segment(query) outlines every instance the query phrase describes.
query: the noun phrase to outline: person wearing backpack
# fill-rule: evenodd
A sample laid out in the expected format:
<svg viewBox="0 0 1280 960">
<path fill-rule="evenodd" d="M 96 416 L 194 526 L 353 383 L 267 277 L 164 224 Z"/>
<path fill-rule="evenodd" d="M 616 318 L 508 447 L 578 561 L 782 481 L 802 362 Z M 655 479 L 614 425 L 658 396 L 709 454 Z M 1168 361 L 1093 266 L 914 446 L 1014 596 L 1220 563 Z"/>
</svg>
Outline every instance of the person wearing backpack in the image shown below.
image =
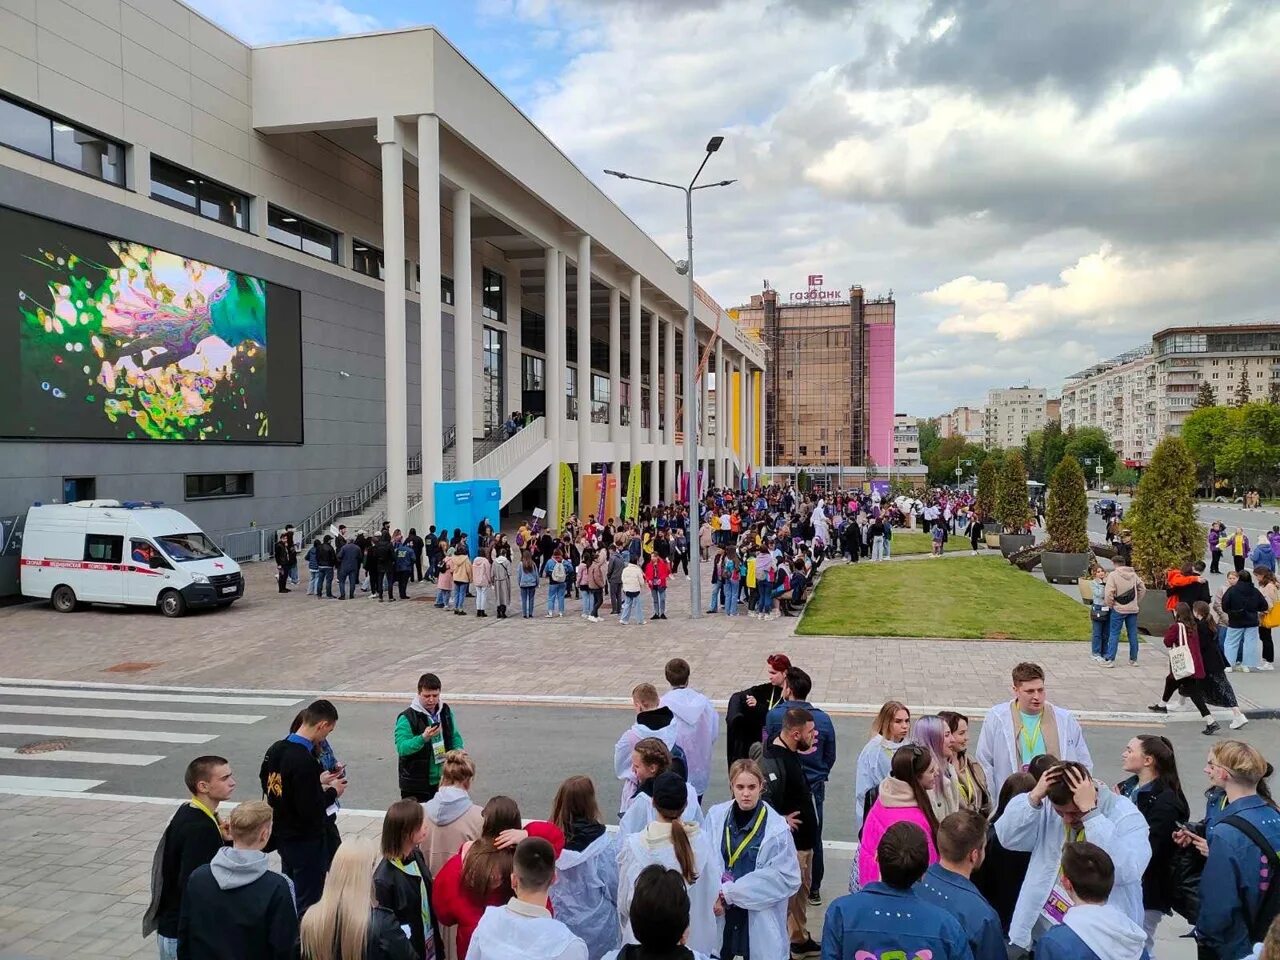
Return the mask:
<svg viewBox="0 0 1280 960">
<path fill-rule="evenodd" d="M 814 849 L 818 834 L 817 813 L 800 755 L 814 748 L 816 737 L 814 717 L 806 708 L 792 707 L 783 714 L 780 732 L 764 746 L 761 764 L 766 780 L 765 800 L 786 820 L 794 841 L 800 868 L 800 887 L 788 900 L 787 924 L 792 956 L 817 957 L 821 948 L 811 937 L 807 924 L 807 907 L 810 893 Z"/>
<path fill-rule="evenodd" d="M 725 552 L 721 565 L 721 572 L 725 614 L 729 616 L 737 616 L 739 599 L 744 573 L 744 563 L 738 558 L 736 549 L 731 547 Z"/>
<path fill-rule="evenodd" d="M 543 571 L 549 582 L 546 618 L 556 616 L 563 617 L 566 592 L 572 565 L 562 552 L 561 548 L 556 547 L 547 561 Z"/>
<path fill-rule="evenodd" d="M 1140 603 L 1146 592 L 1145 584 L 1131 566 L 1117 558 L 1116 566 L 1107 576 L 1104 594 L 1104 604 L 1110 611 L 1110 627 L 1103 655 L 1105 667 L 1114 667 L 1117 653 L 1119 639 L 1122 629 L 1127 630 L 1129 643 L 1129 658 L 1131 666 L 1137 666 L 1138 650 L 1138 634 L 1137 623 Z"/>
</svg>

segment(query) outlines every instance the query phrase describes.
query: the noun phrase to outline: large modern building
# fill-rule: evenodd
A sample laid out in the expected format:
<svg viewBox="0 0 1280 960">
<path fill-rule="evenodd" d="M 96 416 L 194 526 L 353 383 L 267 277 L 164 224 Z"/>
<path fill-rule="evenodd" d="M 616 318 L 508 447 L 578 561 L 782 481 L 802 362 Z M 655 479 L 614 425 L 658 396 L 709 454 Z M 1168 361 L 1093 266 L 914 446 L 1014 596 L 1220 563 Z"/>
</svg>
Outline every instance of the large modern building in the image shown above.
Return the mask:
<svg viewBox="0 0 1280 960">
<path fill-rule="evenodd" d="M 917 466 L 921 464 L 919 421 L 916 417 L 901 413 L 896 413 L 894 419 L 894 443 L 892 464 L 896 467 Z"/>
<path fill-rule="evenodd" d="M 892 297 L 866 298 L 861 287 L 853 286 L 847 291 L 821 289 L 821 277 L 814 276 L 807 292 L 792 293 L 786 299 L 770 288 L 729 313 L 769 349 L 770 359 L 766 376 L 765 467 L 836 470 L 886 467 L 893 463 L 895 302 Z"/>
<path fill-rule="evenodd" d="M 1044 429 L 1047 417 L 1045 388 L 1011 387 L 989 390 L 984 415 L 984 443 L 989 449 L 1020 447 L 1029 433 Z"/>
<path fill-rule="evenodd" d="M 312 530 L 342 514 L 423 527 L 432 520 L 436 480 L 498 479 L 502 501 L 555 510 L 564 462 L 580 480 L 643 465 L 647 500 L 674 498 L 683 453 L 681 356 L 714 342 L 708 362 L 722 384 L 718 423 L 733 425 L 700 453 L 713 478 L 727 482 L 760 460 L 765 351 L 701 291 L 695 303 L 697 343 L 684 340 L 687 286 L 672 260 L 437 30 L 426 28 L 252 48 L 176 0 L 4 3 L 0 24 L 0 346 L 0 514 L 18 513 L 34 500 L 109 498 L 166 500 L 215 533 L 296 522 Z M 529 425 L 508 440 L 500 428 L 512 410 L 531 415 Z"/>
<path fill-rule="evenodd" d="M 1063 430 L 1096 427 L 1105 431 L 1120 459 L 1133 466 L 1145 465 L 1154 446 L 1155 402 L 1154 398 L 1155 368 L 1151 345 L 1146 344 L 1080 371 L 1067 378 L 1062 391 L 1061 423 Z"/>
<path fill-rule="evenodd" d="M 1272 382 L 1280 379 L 1280 322 L 1218 326 L 1173 327 L 1158 331 L 1152 337 L 1152 352 L 1154 359 L 1153 406 L 1150 424 L 1155 442 L 1169 434 L 1178 434 L 1193 405 L 1202 382 L 1211 385 L 1217 404 L 1234 403 L 1243 376 L 1253 400 L 1269 397 Z"/>
</svg>

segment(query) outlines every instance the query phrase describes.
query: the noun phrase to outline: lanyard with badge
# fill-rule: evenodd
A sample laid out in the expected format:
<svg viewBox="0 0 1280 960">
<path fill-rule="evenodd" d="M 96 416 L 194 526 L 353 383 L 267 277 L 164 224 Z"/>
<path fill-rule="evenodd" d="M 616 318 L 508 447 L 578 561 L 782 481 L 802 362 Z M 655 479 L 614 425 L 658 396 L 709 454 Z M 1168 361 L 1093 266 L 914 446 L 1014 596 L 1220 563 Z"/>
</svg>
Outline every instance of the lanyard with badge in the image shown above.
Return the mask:
<svg viewBox="0 0 1280 960">
<path fill-rule="evenodd" d="M 1052 924 L 1057 925 L 1063 922 L 1067 911 L 1073 905 L 1073 901 L 1062 886 L 1062 877 L 1063 873 L 1060 862 L 1059 869 L 1050 893 L 1041 912 L 1042 916 Z M 1084 828 L 1072 829 L 1064 820 L 1063 825 L 1064 836 L 1063 847 L 1070 843 L 1084 842 L 1086 836 Z"/>
<path fill-rule="evenodd" d="M 430 740 L 434 764 L 438 765 L 443 762 L 446 752 L 443 735 L 443 729 L 439 712 L 434 718 L 430 713 L 426 713 L 429 725 L 437 730 Z"/>
<path fill-rule="evenodd" d="M 222 826 L 215 814 L 198 799 L 195 796 L 190 801 L 190 806 L 199 810 L 209 817 L 218 831 L 221 836 L 223 832 Z"/>
<path fill-rule="evenodd" d="M 731 810 L 725 824 L 724 849 L 727 863 L 727 867 L 722 876 L 722 882 L 731 882 L 734 878 L 731 870 L 755 837 L 766 817 L 767 811 L 764 803 L 762 802 L 755 821 L 750 830 L 736 848 L 732 847 L 730 827 Z"/>
<path fill-rule="evenodd" d="M 424 932 L 424 949 L 423 960 L 436 960 L 436 949 L 428 893 L 425 880 L 416 862 L 411 861 L 407 864 L 399 859 L 389 858 L 389 862 L 403 873 L 419 880 L 421 913 Z M 411 939 L 411 929 L 407 923 L 400 926 L 406 937 Z"/>
<path fill-rule="evenodd" d="M 1027 723 L 1022 725 L 1020 731 L 1020 738 L 1028 763 L 1036 754 L 1036 747 L 1041 738 L 1041 730 L 1043 719 L 1043 714 L 1037 720 L 1033 730 Z M 1023 768 L 1024 772 L 1028 766 L 1024 764 Z"/>
</svg>

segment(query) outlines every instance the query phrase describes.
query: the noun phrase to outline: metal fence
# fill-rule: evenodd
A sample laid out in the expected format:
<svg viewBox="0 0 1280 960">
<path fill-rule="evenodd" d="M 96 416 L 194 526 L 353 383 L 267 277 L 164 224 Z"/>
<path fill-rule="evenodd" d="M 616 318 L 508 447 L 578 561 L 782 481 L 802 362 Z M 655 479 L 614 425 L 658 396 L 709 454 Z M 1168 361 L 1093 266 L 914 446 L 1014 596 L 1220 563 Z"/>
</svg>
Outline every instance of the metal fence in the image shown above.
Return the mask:
<svg viewBox="0 0 1280 960">
<path fill-rule="evenodd" d="M 249 528 L 222 534 L 218 541 L 219 547 L 230 557 L 238 562 L 256 561 L 274 558 L 274 548 L 275 536 L 272 530 L 262 527 Z"/>
</svg>

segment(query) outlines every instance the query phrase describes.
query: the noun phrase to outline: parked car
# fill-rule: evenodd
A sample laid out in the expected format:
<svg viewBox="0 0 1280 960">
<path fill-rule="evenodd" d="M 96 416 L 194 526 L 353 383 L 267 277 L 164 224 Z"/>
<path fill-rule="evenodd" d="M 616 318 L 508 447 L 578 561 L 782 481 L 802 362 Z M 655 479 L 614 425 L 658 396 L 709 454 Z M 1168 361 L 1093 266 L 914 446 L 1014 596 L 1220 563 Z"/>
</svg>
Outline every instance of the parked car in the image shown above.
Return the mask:
<svg viewBox="0 0 1280 960">
<path fill-rule="evenodd" d="M 1123 519 L 1123 510 L 1118 501 L 1112 498 L 1102 498 L 1094 502 L 1094 512 L 1099 515 L 1104 516 L 1112 514 L 1118 519 Z"/>
</svg>

